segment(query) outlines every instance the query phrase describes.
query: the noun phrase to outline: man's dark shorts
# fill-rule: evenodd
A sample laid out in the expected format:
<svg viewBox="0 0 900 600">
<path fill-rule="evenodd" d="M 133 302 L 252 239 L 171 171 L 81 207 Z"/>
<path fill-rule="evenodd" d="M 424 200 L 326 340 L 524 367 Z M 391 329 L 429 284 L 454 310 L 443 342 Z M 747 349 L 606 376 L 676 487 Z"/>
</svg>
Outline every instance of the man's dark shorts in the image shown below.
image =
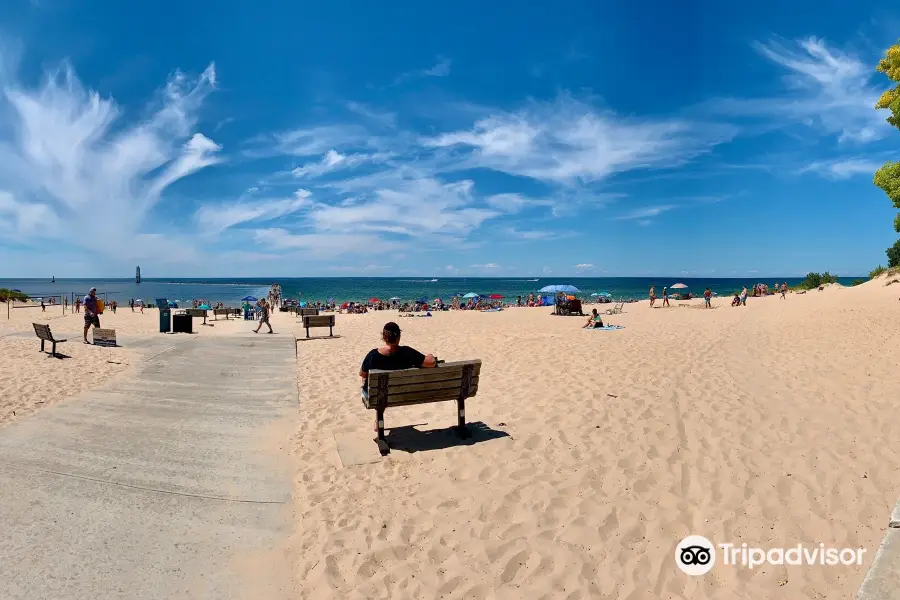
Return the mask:
<svg viewBox="0 0 900 600">
<path fill-rule="evenodd" d="M 101 328 L 100 327 L 99 315 L 92 315 L 84 314 L 84 323 L 86 328 L 92 325 L 97 328 Z"/>
</svg>

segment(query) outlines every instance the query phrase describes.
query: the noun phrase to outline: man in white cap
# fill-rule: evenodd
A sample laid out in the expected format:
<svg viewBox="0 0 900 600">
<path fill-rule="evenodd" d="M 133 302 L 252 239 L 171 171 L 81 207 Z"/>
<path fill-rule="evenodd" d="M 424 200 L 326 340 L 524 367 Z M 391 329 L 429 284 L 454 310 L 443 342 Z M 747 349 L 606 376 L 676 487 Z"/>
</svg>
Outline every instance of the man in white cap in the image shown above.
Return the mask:
<svg viewBox="0 0 900 600">
<path fill-rule="evenodd" d="M 100 328 L 98 300 L 96 296 L 96 288 L 92 287 L 87 295 L 83 298 L 84 316 L 84 325 L 83 338 L 85 344 L 89 344 L 87 337 L 87 333 L 92 325 L 96 328 Z"/>
</svg>

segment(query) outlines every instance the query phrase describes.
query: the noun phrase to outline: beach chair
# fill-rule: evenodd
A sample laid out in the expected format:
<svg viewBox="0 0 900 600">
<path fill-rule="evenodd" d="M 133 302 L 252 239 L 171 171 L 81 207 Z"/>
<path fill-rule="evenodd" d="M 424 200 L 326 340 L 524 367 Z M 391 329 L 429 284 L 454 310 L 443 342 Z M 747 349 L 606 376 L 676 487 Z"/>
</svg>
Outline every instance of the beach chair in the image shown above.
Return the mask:
<svg viewBox="0 0 900 600">
<path fill-rule="evenodd" d="M 41 352 L 45 352 L 45 342 L 50 342 L 52 345 L 52 349 L 50 355 L 55 357 L 57 356 L 56 349 L 56 344 L 68 341 L 65 339 L 55 339 L 52 334 L 49 325 L 33 323 L 33 327 L 36 335 L 41 341 Z"/>
<path fill-rule="evenodd" d="M 623 313 L 624 301 L 619 303 L 615 304 L 613 308 L 606 309 L 606 314 L 610 315 L 619 314 Z"/>
<path fill-rule="evenodd" d="M 376 442 L 382 455 L 389 453 L 389 446 L 384 434 L 384 414 L 387 408 L 420 404 L 453 401 L 457 401 L 457 432 L 462 439 L 471 437 L 465 422 L 465 399 L 477 395 L 481 363 L 481 359 L 474 360 L 440 363 L 435 368 L 408 369 L 392 371 L 373 370 L 369 372 L 365 390 L 362 394 L 363 405 L 370 410 L 376 410 L 377 420 L 377 435 Z"/>
</svg>

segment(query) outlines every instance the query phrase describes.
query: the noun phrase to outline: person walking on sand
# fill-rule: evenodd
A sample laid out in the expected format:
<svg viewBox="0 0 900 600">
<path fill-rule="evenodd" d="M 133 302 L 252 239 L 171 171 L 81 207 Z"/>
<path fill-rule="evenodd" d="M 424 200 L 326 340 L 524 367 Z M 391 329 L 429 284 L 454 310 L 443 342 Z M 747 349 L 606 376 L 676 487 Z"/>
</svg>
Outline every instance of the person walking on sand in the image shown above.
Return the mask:
<svg viewBox="0 0 900 600">
<path fill-rule="evenodd" d="M 712 294 L 711 289 L 707 287 L 704 292 L 705 309 L 706 308 L 712 308 L 711 305 L 711 298 Z"/>
<path fill-rule="evenodd" d="M 265 323 L 269 330 L 268 333 L 272 335 L 273 331 L 271 325 L 269 321 L 269 305 L 266 300 L 261 300 L 259 307 L 259 324 L 257 328 L 254 332 L 258 333 L 264 323 Z"/>
<path fill-rule="evenodd" d="M 46 312 L 46 306 L 45 302 L 43 298 L 41 298 L 41 304 L 42 312 Z"/>
<path fill-rule="evenodd" d="M 98 300 L 96 296 L 96 288 L 92 287 L 87 295 L 83 298 L 84 316 L 83 343 L 88 345 L 87 333 L 91 326 L 95 328 L 100 328 Z"/>
<path fill-rule="evenodd" d="M 748 291 L 746 287 L 747 286 L 744 286 L 741 292 L 740 297 L 741 305 L 746 307 L 746 303 Z"/>
<path fill-rule="evenodd" d="M 670 307 L 668 292 L 668 287 L 664 286 L 662 293 L 663 299 L 663 307 Z"/>
<path fill-rule="evenodd" d="M 653 307 L 656 299 L 655 290 L 655 286 L 651 286 L 649 290 L 649 293 L 650 307 Z"/>
<path fill-rule="evenodd" d="M 787 288 L 787 284 L 786 282 L 782 283 L 780 290 L 781 292 L 781 299 L 785 299 L 786 298 Z"/>
</svg>

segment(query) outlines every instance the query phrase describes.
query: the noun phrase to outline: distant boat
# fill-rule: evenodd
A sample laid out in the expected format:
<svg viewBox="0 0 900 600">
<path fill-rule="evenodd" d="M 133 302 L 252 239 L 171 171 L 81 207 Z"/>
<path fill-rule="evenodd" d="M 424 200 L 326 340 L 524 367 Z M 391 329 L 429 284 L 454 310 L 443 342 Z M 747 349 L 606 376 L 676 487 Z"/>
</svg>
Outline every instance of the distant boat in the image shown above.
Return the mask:
<svg viewBox="0 0 900 600">
<path fill-rule="evenodd" d="M 434 278 L 429 281 L 431 282 L 438 282 L 439 280 L 435 278 Z"/>
<path fill-rule="evenodd" d="M 52 276 L 51 283 L 55 283 L 55 276 Z"/>
<path fill-rule="evenodd" d="M 539 281 L 539 279 L 538 279 L 530 279 L 526 281 L 535 282 Z"/>
</svg>

